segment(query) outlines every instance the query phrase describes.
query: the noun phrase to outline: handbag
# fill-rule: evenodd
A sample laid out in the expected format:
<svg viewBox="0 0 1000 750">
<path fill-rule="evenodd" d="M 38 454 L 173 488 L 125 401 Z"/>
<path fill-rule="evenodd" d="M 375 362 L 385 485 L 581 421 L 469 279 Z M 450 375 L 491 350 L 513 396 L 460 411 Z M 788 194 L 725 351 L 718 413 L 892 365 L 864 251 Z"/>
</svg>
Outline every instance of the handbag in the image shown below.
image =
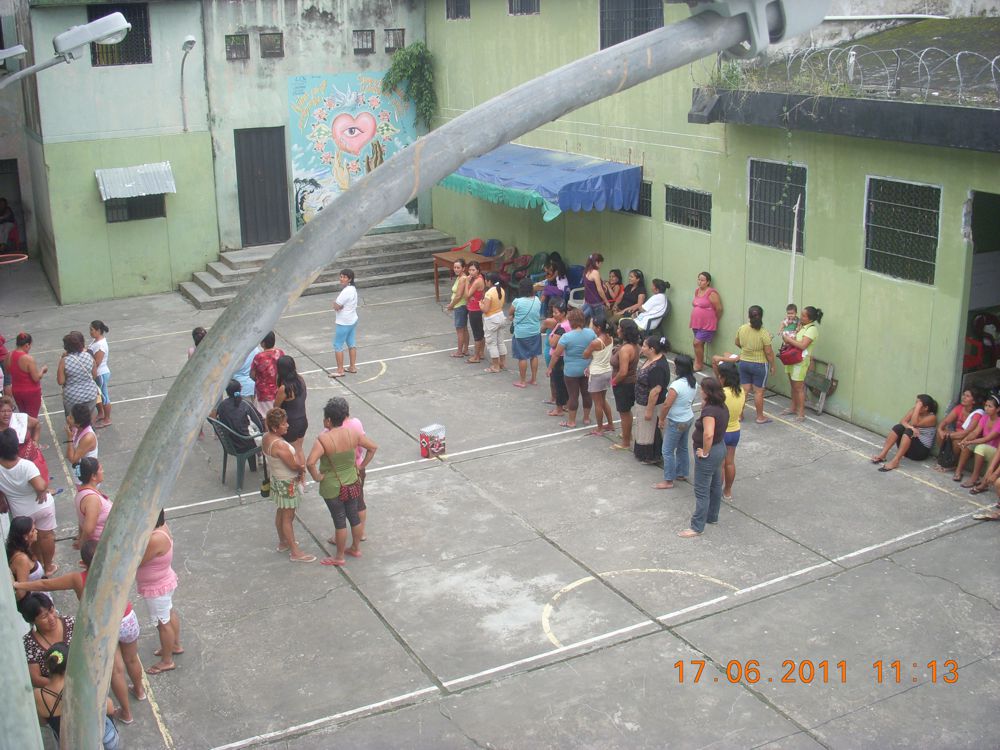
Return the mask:
<svg viewBox="0 0 1000 750">
<path fill-rule="evenodd" d="M 803 350 L 790 344 L 786 343 L 781 346 L 778 353 L 779 359 L 786 365 L 795 365 L 801 363 L 803 359 Z"/>
<path fill-rule="evenodd" d="M 340 477 L 338 472 L 331 462 L 331 467 L 341 486 L 339 494 L 339 500 L 343 502 L 347 502 L 360 499 L 362 492 L 362 482 L 360 478 L 351 484 L 344 484 Z"/>
<path fill-rule="evenodd" d="M 956 467 L 958 462 L 958 457 L 954 450 L 953 442 L 950 438 L 946 437 L 942 444 L 937 458 L 937 462 L 940 467 L 947 469 L 952 469 Z"/>
<path fill-rule="evenodd" d="M 267 466 L 267 462 L 263 454 L 261 454 L 261 458 L 263 465 L 263 472 L 264 476 L 260 488 L 260 493 L 262 497 L 267 498 L 270 496 L 270 481 Z"/>
</svg>

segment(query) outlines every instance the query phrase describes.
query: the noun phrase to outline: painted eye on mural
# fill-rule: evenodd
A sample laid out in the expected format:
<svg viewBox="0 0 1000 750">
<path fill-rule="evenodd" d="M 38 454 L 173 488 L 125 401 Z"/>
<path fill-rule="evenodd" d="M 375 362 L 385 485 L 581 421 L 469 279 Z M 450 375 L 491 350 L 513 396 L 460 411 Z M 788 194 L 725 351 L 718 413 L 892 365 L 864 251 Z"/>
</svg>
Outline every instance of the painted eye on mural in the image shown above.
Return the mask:
<svg viewBox="0 0 1000 750">
<path fill-rule="evenodd" d="M 343 134 L 347 137 L 351 138 L 356 137 L 362 134 L 362 130 L 358 127 L 350 126 L 343 131 Z"/>
</svg>

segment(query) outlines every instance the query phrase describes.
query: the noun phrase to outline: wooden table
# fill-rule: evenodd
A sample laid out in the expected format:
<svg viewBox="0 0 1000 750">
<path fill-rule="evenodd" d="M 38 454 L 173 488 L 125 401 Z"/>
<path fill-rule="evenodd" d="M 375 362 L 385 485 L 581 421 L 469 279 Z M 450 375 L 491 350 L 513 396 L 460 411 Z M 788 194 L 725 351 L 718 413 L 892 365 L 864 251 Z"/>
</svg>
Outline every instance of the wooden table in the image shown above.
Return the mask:
<svg viewBox="0 0 1000 750">
<path fill-rule="evenodd" d="M 452 250 L 433 254 L 435 293 L 436 301 L 440 302 L 439 283 L 439 268 L 444 267 L 450 269 L 455 260 L 463 260 L 467 262 L 475 260 L 480 263 L 481 269 L 484 274 L 495 270 L 498 258 L 482 256 L 469 250 Z"/>
</svg>

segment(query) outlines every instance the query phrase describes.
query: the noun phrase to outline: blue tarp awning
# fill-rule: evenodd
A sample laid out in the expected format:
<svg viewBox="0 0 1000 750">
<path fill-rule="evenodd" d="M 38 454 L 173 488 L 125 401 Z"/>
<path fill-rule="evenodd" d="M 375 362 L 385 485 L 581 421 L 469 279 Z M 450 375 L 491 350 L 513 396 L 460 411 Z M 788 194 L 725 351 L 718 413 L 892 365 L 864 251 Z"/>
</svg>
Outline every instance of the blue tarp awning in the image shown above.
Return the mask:
<svg viewBox="0 0 1000 750">
<path fill-rule="evenodd" d="M 469 161 L 439 183 L 443 187 L 494 202 L 521 208 L 542 206 L 544 221 L 551 221 L 563 211 L 637 210 L 642 176 L 642 167 L 604 160 L 593 157 L 513 144 L 508 144 Z"/>
</svg>

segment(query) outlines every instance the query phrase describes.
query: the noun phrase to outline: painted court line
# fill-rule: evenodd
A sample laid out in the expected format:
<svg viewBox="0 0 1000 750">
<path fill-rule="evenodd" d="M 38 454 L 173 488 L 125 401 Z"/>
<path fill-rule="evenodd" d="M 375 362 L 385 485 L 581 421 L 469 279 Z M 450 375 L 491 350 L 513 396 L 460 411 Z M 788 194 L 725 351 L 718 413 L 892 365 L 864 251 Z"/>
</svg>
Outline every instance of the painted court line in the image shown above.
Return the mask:
<svg viewBox="0 0 1000 750">
<path fill-rule="evenodd" d="M 662 622 L 789 579 L 898 542 L 945 526 L 968 517 L 971 512 L 946 519 L 930 526 L 851 552 L 826 562 L 804 568 L 737 591 L 731 595 L 724 595 L 657 617 L 657 622 Z M 443 686 L 448 689 L 495 675 L 636 631 L 653 624 L 651 620 L 644 620 L 640 622 L 527 657 L 443 682 Z M 368 713 L 430 693 L 436 692 L 438 688 L 427 688 L 317 719 L 281 730 L 255 736 L 217 747 L 212 750 L 235 750 L 304 731 L 313 728 Z"/>
</svg>

